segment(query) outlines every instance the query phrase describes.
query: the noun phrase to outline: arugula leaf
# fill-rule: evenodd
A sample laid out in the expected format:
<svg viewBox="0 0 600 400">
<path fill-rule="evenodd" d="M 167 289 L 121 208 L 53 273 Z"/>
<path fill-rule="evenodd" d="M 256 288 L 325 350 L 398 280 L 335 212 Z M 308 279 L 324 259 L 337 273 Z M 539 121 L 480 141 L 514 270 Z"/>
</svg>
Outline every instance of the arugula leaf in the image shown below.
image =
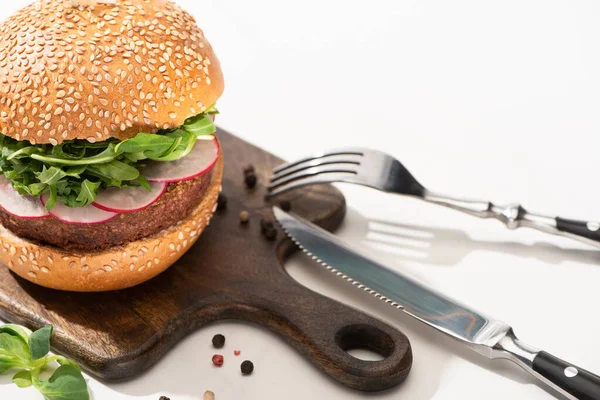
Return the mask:
<svg viewBox="0 0 600 400">
<path fill-rule="evenodd" d="M 32 183 L 34 184 L 26 185 L 24 188 L 27 194 L 31 195 L 32 196 L 38 196 L 42 194 L 46 191 L 47 187 L 47 185 L 43 183 Z"/>
<path fill-rule="evenodd" d="M 31 147 L 22 148 L 22 149 L 16 151 L 6 158 L 8 159 L 9 161 L 16 158 L 23 158 L 28 157 L 37 151 L 36 147 L 31 146 Z"/>
<path fill-rule="evenodd" d="M 213 134 L 216 130 L 211 115 L 219 113 L 215 108 L 211 107 L 201 114 L 187 119 L 181 127 L 170 130 L 162 130 L 154 134 L 140 133 L 133 138 L 122 141 L 112 138 L 103 142 L 90 143 L 84 140 L 67 141 L 57 146 L 33 144 L 26 141 L 18 141 L 0 134 L 0 173 L 10 180 L 14 188 L 22 195 L 40 196 L 50 194 L 45 208 L 49 211 L 59 202 L 70 207 L 83 207 L 93 202 L 100 191 L 109 187 L 123 188 L 140 186 L 149 191 L 151 187 L 139 171 L 146 165 L 147 160 L 166 162 L 175 161 L 186 156 L 191 152 L 199 137 Z"/>
<path fill-rule="evenodd" d="M 61 156 L 49 155 L 43 155 L 35 153 L 31 155 L 31 158 L 51 165 L 68 166 L 78 166 L 85 165 L 102 164 L 110 162 L 116 159 L 117 155 L 114 144 L 110 143 L 106 149 L 97 155 L 75 159 L 71 158 L 65 158 Z"/>
<path fill-rule="evenodd" d="M 34 376 L 33 381 L 34 386 L 43 394 L 46 400 L 89 400 L 89 394 L 86 381 L 78 369 L 71 365 L 66 364 L 59 367 L 47 381 L 40 380 Z"/>
<path fill-rule="evenodd" d="M 120 143 L 116 147 L 116 152 L 129 153 L 143 153 L 146 158 L 155 158 L 163 155 L 172 147 L 175 140 L 168 136 L 161 136 L 155 137 L 156 135 L 140 133 L 133 138 Z"/>
<path fill-rule="evenodd" d="M 52 334 L 53 330 L 52 326 L 48 326 L 38 330 L 31 334 L 29 338 L 29 344 L 31 355 L 31 360 L 37 360 L 41 358 L 46 356 L 50 351 L 50 338 Z"/>
<path fill-rule="evenodd" d="M 149 192 L 151 191 L 151 187 L 148 181 L 145 177 L 140 175 L 135 181 L 137 183 L 143 188 Z"/>
<path fill-rule="evenodd" d="M 91 203 L 96 199 L 101 183 L 100 181 L 96 182 L 92 182 L 86 179 L 81 185 L 81 190 L 79 194 L 76 199 L 79 202 L 86 205 Z"/>
<path fill-rule="evenodd" d="M 170 153 L 162 157 L 152 159 L 155 161 L 160 161 L 164 162 L 173 161 L 184 157 L 190 153 L 194 146 L 197 140 L 197 137 L 187 131 L 182 129 L 178 129 L 167 134 L 169 136 L 176 139 L 176 147 L 172 149 Z"/>
<path fill-rule="evenodd" d="M 116 180 L 121 181 L 129 181 L 137 179 L 139 176 L 139 172 L 136 168 L 121 161 L 114 160 L 109 163 L 94 166 L 103 174 L 111 177 Z"/>
<path fill-rule="evenodd" d="M 54 185 L 63 178 L 66 177 L 66 173 L 60 169 L 55 167 L 51 167 L 48 169 L 44 165 L 42 172 L 36 175 L 40 183 L 48 185 Z"/>
<path fill-rule="evenodd" d="M 70 167 L 65 171 L 66 175 L 66 176 L 79 178 L 80 175 L 87 169 L 87 165 L 83 165 L 79 166 L 74 166 Z"/>
<path fill-rule="evenodd" d="M 48 211 L 52 210 L 55 206 L 57 201 L 57 190 L 55 186 L 50 186 L 50 195 L 46 202 L 45 207 L 47 211 Z"/>
<path fill-rule="evenodd" d="M 194 117 L 188 118 L 185 122 L 183 128 L 189 132 L 194 134 L 198 136 L 211 134 L 215 132 L 214 128 L 214 124 L 210 115 L 205 114 L 201 114 Z"/>
</svg>

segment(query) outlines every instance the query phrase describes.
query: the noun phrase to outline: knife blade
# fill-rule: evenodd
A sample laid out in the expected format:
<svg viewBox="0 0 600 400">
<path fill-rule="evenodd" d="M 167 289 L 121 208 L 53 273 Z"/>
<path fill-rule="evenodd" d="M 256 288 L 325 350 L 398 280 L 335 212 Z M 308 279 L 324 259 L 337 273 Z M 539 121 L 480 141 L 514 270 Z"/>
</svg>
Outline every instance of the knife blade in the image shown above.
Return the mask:
<svg viewBox="0 0 600 400">
<path fill-rule="evenodd" d="M 356 252 L 349 246 L 332 234 L 294 214 L 287 213 L 275 206 L 273 210 L 275 217 L 287 235 L 308 255 L 335 274 L 422 322 L 460 341 L 479 353 L 491 359 L 509 359 L 569 399 L 584 400 L 600 400 L 600 377 L 592 373 L 527 344 L 517 338 L 511 326 L 501 321 L 485 315 L 444 295 L 405 275 L 389 268 Z"/>
</svg>

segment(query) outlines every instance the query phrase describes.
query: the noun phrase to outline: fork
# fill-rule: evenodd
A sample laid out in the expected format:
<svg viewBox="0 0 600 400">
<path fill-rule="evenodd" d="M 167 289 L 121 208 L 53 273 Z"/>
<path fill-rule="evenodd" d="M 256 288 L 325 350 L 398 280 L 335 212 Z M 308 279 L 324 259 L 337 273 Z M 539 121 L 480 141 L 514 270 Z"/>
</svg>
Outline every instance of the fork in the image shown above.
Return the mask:
<svg viewBox="0 0 600 400">
<path fill-rule="evenodd" d="M 435 204 L 443 206 L 481 218 L 491 218 L 501 221 L 510 229 L 525 227 L 556 235 L 569 237 L 600 248 L 600 223 L 574 220 L 537 214 L 528 211 L 519 204 L 497 205 L 488 201 L 474 200 L 454 198 L 430 191 L 420 184 L 404 166 L 395 158 L 383 152 L 362 148 L 342 148 L 328 151 L 282 165 L 274 169 L 267 192 L 270 197 L 307 185 L 337 182 L 342 182 L 362 185 L 385 192 L 411 196 Z"/>
</svg>

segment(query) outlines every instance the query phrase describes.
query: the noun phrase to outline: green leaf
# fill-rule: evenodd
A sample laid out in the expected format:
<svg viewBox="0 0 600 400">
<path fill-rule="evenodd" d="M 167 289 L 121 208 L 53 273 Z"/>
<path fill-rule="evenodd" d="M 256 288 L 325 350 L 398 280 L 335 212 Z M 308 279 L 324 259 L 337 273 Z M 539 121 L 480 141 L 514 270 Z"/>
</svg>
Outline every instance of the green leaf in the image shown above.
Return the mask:
<svg viewBox="0 0 600 400">
<path fill-rule="evenodd" d="M 107 148 L 101 153 L 95 156 L 78 159 L 66 159 L 61 157 L 49 155 L 32 154 L 31 158 L 51 165 L 70 166 L 91 165 L 108 163 L 114 160 L 118 156 L 115 152 L 113 144 L 109 144 Z"/>
<path fill-rule="evenodd" d="M 50 195 L 46 202 L 45 207 L 46 210 L 48 211 L 52 210 L 55 206 L 57 201 L 57 190 L 56 186 L 50 186 Z"/>
<path fill-rule="evenodd" d="M 90 400 L 87 385 L 80 368 L 75 362 L 59 355 L 55 355 L 46 357 L 49 351 L 51 337 L 53 329 L 50 325 L 32 333 L 28 329 L 21 326 L 8 324 L 0 327 L 0 373 L 4 373 L 12 369 L 18 370 L 12 379 L 17 386 L 23 388 L 33 386 L 40 391 L 46 400 Z M 48 380 L 41 380 L 40 375 L 46 368 L 48 364 L 56 360 L 60 365 Z"/>
<path fill-rule="evenodd" d="M 34 385 L 43 395 L 46 400 L 89 400 L 89 395 L 86 382 L 82 374 L 78 369 L 71 365 L 61 365 L 47 381 L 40 380 L 34 377 L 33 381 Z"/>
<path fill-rule="evenodd" d="M 45 356 L 49 353 L 50 349 L 50 338 L 52 334 L 53 330 L 53 326 L 47 326 L 40 329 L 31 334 L 29 338 L 29 344 L 31 355 L 31 360 L 37 360 Z"/>
<path fill-rule="evenodd" d="M 216 128 L 212 119 L 210 115 L 205 114 L 201 114 L 194 117 L 187 119 L 183 125 L 183 129 L 197 136 L 206 135 L 212 134 L 216 132 Z"/>
<path fill-rule="evenodd" d="M 179 129 L 166 134 L 178 139 L 179 145 L 168 154 L 162 157 L 153 159 L 154 161 L 158 161 L 165 162 L 174 161 L 184 157 L 189 154 L 192 150 L 196 141 L 197 141 L 197 136 L 188 132 L 187 130 Z"/>
<path fill-rule="evenodd" d="M 39 150 L 35 147 L 31 146 L 32 147 L 26 147 L 16 151 L 10 155 L 7 159 L 8 161 L 12 160 L 16 158 L 25 158 Z"/>
<path fill-rule="evenodd" d="M 6 177 L 20 194 L 38 196 L 49 194 L 45 209 L 50 210 L 59 202 L 69 207 L 82 207 L 94 201 L 100 191 L 110 187 L 124 188 L 141 186 L 149 191 L 149 184 L 138 172 L 146 165 L 146 160 L 153 160 L 165 162 L 175 161 L 189 154 L 198 138 L 214 133 L 215 127 L 210 115 L 219 112 L 212 106 L 202 114 L 189 118 L 178 129 L 162 130 L 154 134 L 141 133 L 130 139 L 123 141 L 113 138 L 101 142 L 91 143 L 85 140 L 66 141 L 56 147 L 49 144 L 32 144 L 27 141 L 18 141 L 0 134 L 0 173 Z"/>
<path fill-rule="evenodd" d="M 71 147 L 67 144 L 68 145 L 58 145 L 53 147 L 51 152 L 52 156 L 53 156 L 69 160 L 77 160 L 81 159 L 85 156 L 86 150 L 85 148 L 80 148 L 75 151 L 67 151 Z"/>
<path fill-rule="evenodd" d="M 125 163 L 120 161 L 115 160 L 109 163 L 96 165 L 94 167 L 103 174 L 110 177 L 115 180 L 126 181 L 131 181 L 137 179 L 139 176 L 139 171 L 134 167 Z"/>
<path fill-rule="evenodd" d="M 148 181 L 145 177 L 140 175 L 135 181 L 137 183 L 143 188 L 147 191 L 149 192 L 152 190 L 150 185 Z"/>
<path fill-rule="evenodd" d="M 33 380 L 32 375 L 30 371 L 23 370 L 15 374 L 12 379 L 15 384 L 19 387 L 21 388 L 25 388 L 31 386 L 33 383 L 32 378 Z"/>
<path fill-rule="evenodd" d="M 10 161 L 13 165 L 13 169 L 15 173 L 19 176 L 25 173 L 29 170 L 30 170 L 30 165 L 21 161 L 22 160 L 14 159 Z"/>
<path fill-rule="evenodd" d="M 81 371 L 81 369 L 79 365 L 75 362 L 62 356 L 54 356 L 55 360 L 61 365 L 68 365 L 72 366 L 78 370 L 79 371 Z"/>
<path fill-rule="evenodd" d="M 120 153 L 143 153 L 148 158 L 153 158 L 160 157 L 168 151 L 173 146 L 174 140 L 173 138 L 166 136 L 153 134 L 139 133 L 133 138 L 122 142 L 116 146 L 116 151 Z"/>
<path fill-rule="evenodd" d="M 47 169 L 45 165 L 41 173 L 37 174 L 37 178 L 41 184 L 54 185 L 63 178 L 67 176 L 65 172 L 60 169 L 56 167 L 51 167 Z"/>
<path fill-rule="evenodd" d="M 124 153 L 123 156 L 128 160 L 134 163 L 136 163 L 139 161 L 145 160 L 148 158 L 143 152 L 140 152 L 136 153 Z"/>
<path fill-rule="evenodd" d="M 13 356 L 23 361 L 27 361 L 31 359 L 28 343 L 22 340 L 24 339 L 20 336 L 17 336 L 6 333 L 0 333 L 0 352 L 3 354 Z"/>
<path fill-rule="evenodd" d="M 13 336 L 17 336 L 22 338 L 25 343 L 28 343 L 29 337 L 32 332 L 28 329 L 22 326 L 13 324 L 6 324 L 0 327 L 0 333 L 7 333 Z"/>
<path fill-rule="evenodd" d="M 4 373 L 12 369 L 22 368 L 24 362 L 17 357 L 5 354 L 0 350 L 0 374 Z"/>
<path fill-rule="evenodd" d="M 43 183 L 35 183 L 27 186 L 26 185 L 26 190 L 29 195 L 34 196 L 39 196 L 45 193 L 45 192 L 48 187 L 48 185 Z"/>
<path fill-rule="evenodd" d="M 76 199 L 79 203 L 80 202 L 85 205 L 91 204 L 97 197 L 99 188 L 100 188 L 101 182 L 92 182 L 86 179 L 82 182 L 81 186 L 81 190 L 78 195 Z"/>
<path fill-rule="evenodd" d="M 68 168 L 65 172 L 67 176 L 72 177 L 79 178 L 82 173 L 87 169 L 87 165 L 83 165 L 79 166 L 73 166 Z"/>
</svg>

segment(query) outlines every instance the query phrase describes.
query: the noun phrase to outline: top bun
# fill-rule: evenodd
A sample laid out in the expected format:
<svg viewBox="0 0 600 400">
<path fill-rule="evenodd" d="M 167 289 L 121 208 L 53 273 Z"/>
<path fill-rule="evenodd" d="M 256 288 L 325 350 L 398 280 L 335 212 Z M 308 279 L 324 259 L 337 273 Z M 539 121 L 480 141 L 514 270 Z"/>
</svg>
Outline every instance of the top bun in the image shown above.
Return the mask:
<svg viewBox="0 0 600 400">
<path fill-rule="evenodd" d="M 215 103 L 223 92 L 224 84 L 219 62 L 193 17 L 173 2 L 162 0 L 38 0 L 14 14 L 0 25 L 0 132 L 17 140 L 27 140 L 33 143 L 57 145 L 66 140 L 83 139 L 93 142 L 106 140 L 113 137 L 123 140 L 135 136 L 138 132 L 154 133 L 158 130 L 178 127 L 189 117 L 202 112 Z"/>
</svg>

